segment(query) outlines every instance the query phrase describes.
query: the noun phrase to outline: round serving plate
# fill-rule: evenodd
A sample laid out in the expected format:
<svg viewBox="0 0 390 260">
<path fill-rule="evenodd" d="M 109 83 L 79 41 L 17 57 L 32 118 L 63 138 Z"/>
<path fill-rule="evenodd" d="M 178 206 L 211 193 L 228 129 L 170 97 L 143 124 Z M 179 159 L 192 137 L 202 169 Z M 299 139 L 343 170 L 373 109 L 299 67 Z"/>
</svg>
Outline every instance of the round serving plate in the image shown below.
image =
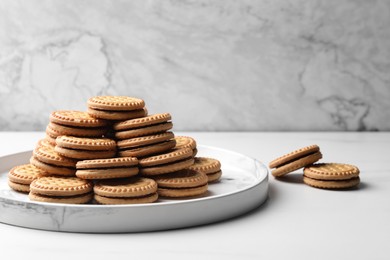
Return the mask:
<svg viewBox="0 0 390 260">
<path fill-rule="evenodd" d="M 174 229 L 206 224 L 224 220 L 241 215 L 259 206 L 268 198 L 268 169 L 265 165 L 254 159 L 238 153 L 218 148 L 198 145 L 198 156 L 215 158 L 221 161 L 223 174 L 220 181 L 209 185 L 209 190 L 205 195 L 186 199 L 166 199 L 160 198 L 157 202 L 149 204 L 121 205 L 99 205 L 95 204 L 75 205 L 36 202 L 30 201 L 26 194 L 13 191 L 8 185 L 7 173 L 14 166 L 28 163 L 33 151 L 29 151 L 0 157 L 0 222 L 30 228 L 56 231 L 77 232 L 103 233 L 140 232 Z"/>
</svg>

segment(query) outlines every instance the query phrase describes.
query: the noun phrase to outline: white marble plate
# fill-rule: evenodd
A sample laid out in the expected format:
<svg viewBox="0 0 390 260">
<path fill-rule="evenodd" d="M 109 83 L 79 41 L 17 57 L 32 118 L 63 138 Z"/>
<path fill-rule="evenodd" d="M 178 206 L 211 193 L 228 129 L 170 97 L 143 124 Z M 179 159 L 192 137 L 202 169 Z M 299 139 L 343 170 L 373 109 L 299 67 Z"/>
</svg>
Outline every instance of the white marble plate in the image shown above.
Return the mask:
<svg viewBox="0 0 390 260">
<path fill-rule="evenodd" d="M 27 163 L 32 153 L 31 151 L 0 157 L 0 222 L 24 227 L 47 230 L 74 232 L 109 233 L 154 231 L 188 227 L 220 221 L 241 215 L 259 206 L 268 198 L 268 169 L 260 162 L 244 155 L 222 149 L 204 146 L 198 146 L 198 156 L 207 156 L 219 159 L 222 164 L 223 175 L 220 182 L 209 185 L 209 192 L 203 196 L 190 199 L 171 200 L 163 199 L 151 204 L 127 205 L 73 205 L 33 202 L 29 200 L 27 195 L 16 192 L 9 188 L 7 182 L 7 173 L 14 166 Z"/>
</svg>

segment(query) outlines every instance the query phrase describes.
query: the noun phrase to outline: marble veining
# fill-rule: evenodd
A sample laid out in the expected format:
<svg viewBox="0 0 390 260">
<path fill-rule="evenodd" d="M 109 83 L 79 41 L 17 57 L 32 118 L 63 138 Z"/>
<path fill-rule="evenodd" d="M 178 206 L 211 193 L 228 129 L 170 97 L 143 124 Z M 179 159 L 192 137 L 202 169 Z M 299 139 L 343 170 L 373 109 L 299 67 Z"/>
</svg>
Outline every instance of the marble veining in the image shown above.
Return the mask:
<svg viewBox="0 0 390 260">
<path fill-rule="evenodd" d="M 54 0 L 48 1 L 36 0 L 24 1 L 2 0 L 0 4 L 0 121 L 0 130 L 44 130 L 51 111 L 59 109 L 74 109 L 85 110 L 87 98 L 94 95 L 128 95 L 144 98 L 151 113 L 171 112 L 176 130 L 230 131 L 271 130 L 306 130 L 357 131 L 390 130 L 390 29 L 390 2 L 386 0 L 370 1 L 321 1 L 266 1 L 252 0 L 238 1 L 228 0 L 168 1 Z"/>
</svg>

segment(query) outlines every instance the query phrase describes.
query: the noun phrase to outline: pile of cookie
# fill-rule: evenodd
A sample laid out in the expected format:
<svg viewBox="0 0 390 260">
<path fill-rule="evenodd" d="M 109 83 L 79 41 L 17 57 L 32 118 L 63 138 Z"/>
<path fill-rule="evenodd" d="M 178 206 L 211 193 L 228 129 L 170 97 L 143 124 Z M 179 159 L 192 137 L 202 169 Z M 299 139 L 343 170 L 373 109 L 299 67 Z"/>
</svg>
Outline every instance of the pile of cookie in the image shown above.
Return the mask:
<svg viewBox="0 0 390 260">
<path fill-rule="evenodd" d="M 175 136 L 171 130 L 173 126 L 170 113 L 148 115 L 143 99 L 123 96 L 98 96 L 88 99 L 88 112 L 68 110 L 55 111 L 51 113 L 45 137 L 37 143 L 29 163 L 12 168 L 8 174 L 9 186 L 16 191 L 28 193 L 31 200 L 36 201 L 58 203 L 73 203 L 128 204 L 157 202 L 159 197 L 178 198 L 201 196 L 207 193 L 209 184 L 217 182 L 222 174 L 220 162 L 215 158 L 197 157 L 197 144 L 193 138 L 186 136 Z"/>
<path fill-rule="evenodd" d="M 297 170 L 303 168 L 303 182 L 308 185 L 313 187 L 325 189 L 346 189 L 355 187 L 359 185 L 360 181 L 359 175 L 360 171 L 357 166 L 341 163 L 316 163 L 322 158 L 322 154 L 318 145 L 310 145 L 284 155 L 274 160 L 269 163 L 269 168 L 273 169 L 271 172 L 273 176 L 278 178 Z"/>
</svg>

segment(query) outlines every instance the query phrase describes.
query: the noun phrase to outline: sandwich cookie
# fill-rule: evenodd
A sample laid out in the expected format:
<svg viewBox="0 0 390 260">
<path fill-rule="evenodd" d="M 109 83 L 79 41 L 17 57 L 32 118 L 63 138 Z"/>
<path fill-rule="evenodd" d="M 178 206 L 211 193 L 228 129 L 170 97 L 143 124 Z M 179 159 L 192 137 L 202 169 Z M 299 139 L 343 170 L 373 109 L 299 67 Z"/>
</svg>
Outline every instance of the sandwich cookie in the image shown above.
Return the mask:
<svg viewBox="0 0 390 260">
<path fill-rule="evenodd" d="M 322 158 L 322 155 L 318 146 L 316 145 L 312 145 L 294 151 L 278 158 L 274 160 L 269 163 L 269 168 L 273 169 L 271 172 L 274 177 L 278 177 L 282 176 L 299 169 L 312 164 L 316 162 Z"/>
<path fill-rule="evenodd" d="M 21 165 L 13 167 L 8 174 L 8 183 L 11 188 L 16 191 L 27 193 L 30 191 L 30 185 L 32 181 L 46 174 L 45 173 L 45 172 L 31 164 L 23 164 L 25 165 Z"/>
<path fill-rule="evenodd" d="M 160 196 L 165 197 L 175 197 L 173 198 L 182 197 L 189 197 L 201 195 L 207 192 L 208 186 L 208 180 L 207 175 L 199 171 L 189 169 L 185 169 L 179 171 L 157 176 L 152 178 L 157 182 L 158 186 L 158 192 Z"/>
<path fill-rule="evenodd" d="M 130 177 L 132 178 L 115 179 L 98 181 L 94 187 L 94 198 L 98 203 L 103 204 L 131 204 L 150 203 L 155 202 L 158 198 L 157 187 L 157 183 L 153 179 L 137 177 Z"/>
<path fill-rule="evenodd" d="M 33 155 L 30 159 L 30 163 L 35 166 L 44 171 L 44 175 L 51 175 L 70 176 L 74 176 L 76 171 L 75 167 L 77 161 L 63 156 L 55 151 L 55 148 L 51 146 L 39 146 L 33 150 Z"/>
<path fill-rule="evenodd" d="M 129 177 L 137 175 L 139 171 L 138 166 L 138 159 L 134 157 L 123 157 L 121 158 L 100 159 L 94 160 L 85 160 L 77 162 L 76 169 L 77 167 L 76 176 L 82 179 L 88 179 L 92 180 L 99 179 L 108 179 Z"/>
<path fill-rule="evenodd" d="M 139 158 L 165 152 L 175 147 L 176 143 L 177 142 L 173 139 L 175 135 L 171 132 L 164 133 L 139 137 L 132 138 L 118 141 L 117 144 L 119 150 L 118 152 L 119 156 L 123 157 L 130 156 Z"/>
<path fill-rule="evenodd" d="M 128 120 L 114 124 L 113 128 L 116 131 L 115 136 L 118 140 L 123 140 L 143 136 L 151 135 L 165 132 L 171 129 L 173 126 L 172 122 L 170 122 L 172 116 L 168 113 L 164 113 L 162 114 L 157 114 L 151 115 L 141 118 L 136 119 Z"/>
<path fill-rule="evenodd" d="M 221 164 L 219 160 L 213 158 L 201 157 L 195 157 L 195 161 L 193 165 L 188 168 L 190 169 L 202 172 L 208 177 L 208 181 L 209 183 L 218 181 L 222 175 L 221 166 Z"/>
<path fill-rule="evenodd" d="M 146 108 L 144 108 L 145 104 L 143 100 L 138 98 L 122 96 L 98 96 L 88 99 L 88 112 L 92 117 L 109 120 L 114 120 L 116 121 L 121 120 L 125 120 L 143 117 L 147 115 L 148 113 Z"/>
<path fill-rule="evenodd" d="M 56 152 L 66 157 L 75 159 L 80 160 L 97 159 L 110 158 L 114 157 L 116 153 L 116 143 L 114 140 L 106 138 L 83 138 L 71 136 L 61 136 L 56 138 L 56 145 L 54 149 Z"/>
<path fill-rule="evenodd" d="M 182 148 L 169 152 L 149 157 L 146 157 L 139 160 L 140 169 L 140 173 L 145 176 L 150 176 L 164 174 L 181 170 L 190 167 L 194 162 L 192 155 L 192 150 L 189 148 Z"/>
<path fill-rule="evenodd" d="M 357 186 L 360 182 L 359 175 L 360 171 L 357 166 L 347 164 L 335 163 L 319 163 L 304 168 L 304 175 L 303 179 L 304 183 L 317 188 L 330 189 L 340 189 L 351 188 Z"/>
<path fill-rule="evenodd" d="M 191 148 L 193 151 L 193 157 L 195 157 L 197 153 L 197 144 L 195 139 L 191 137 L 187 136 L 177 136 L 173 139 L 176 141 L 176 145 L 175 147 L 176 149 L 185 148 Z"/>
<path fill-rule="evenodd" d="M 87 203 L 94 197 L 92 192 L 93 186 L 91 182 L 87 180 L 80 179 L 76 177 L 47 176 L 35 180 L 31 183 L 30 188 L 29 198 L 34 201 L 56 203 L 79 204 Z"/>
</svg>

